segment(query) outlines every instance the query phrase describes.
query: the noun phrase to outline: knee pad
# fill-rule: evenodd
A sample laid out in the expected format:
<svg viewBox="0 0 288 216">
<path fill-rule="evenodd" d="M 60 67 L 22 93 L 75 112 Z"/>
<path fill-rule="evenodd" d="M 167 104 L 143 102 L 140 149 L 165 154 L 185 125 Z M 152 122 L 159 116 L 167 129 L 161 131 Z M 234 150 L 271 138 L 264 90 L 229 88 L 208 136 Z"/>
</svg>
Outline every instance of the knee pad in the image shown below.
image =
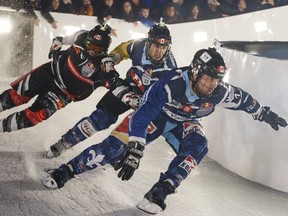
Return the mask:
<svg viewBox="0 0 288 216">
<path fill-rule="evenodd" d="M 60 96 L 59 96 L 52 92 L 48 92 L 47 94 L 41 97 L 38 97 L 31 107 L 30 109 L 31 111 L 36 113 L 41 111 L 42 112 L 41 110 L 44 110 L 45 112 L 46 119 L 53 115 L 56 111 L 66 106 L 69 102 L 64 98 Z"/>
<path fill-rule="evenodd" d="M 94 126 L 98 131 L 103 130 L 108 128 L 117 121 L 118 117 L 118 115 L 114 115 L 104 108 L 99 108 L 95 110 L 89 117 L 90 120 Z"/>
<path fill-rule="evenodd" d="M 52 116 L 55 112 L 65 106 L 67 101 L 64 99 L 51 92 L 49 92 L 43 97 L 38 97 L 31 107 L 25 110 L 25 113 L 27 117 L 33 125 L 35 125 L 47 119 Z"/>
<path fill-rule="evenodd" d="M 25 109 L 25 115 L 29 121 L 30 121 L 33 126 L 34 126 L 39 123 L 42 122 L 42 121 L 47 119 L 46 113 L 44 109 L 42 109 L 38 111 L 34 112 L 32 111 L 28 108 L 29 109 Z"/>
<path fill-rule="evenodd" d="M 72 145 L 75 145 L 80 142 L 90 137 L 99 131 L 109 128 L 109 126 L 113 124 L 117 121 L 117 117 L 109 113 L 109 112 L 102 108 L 95 110 L 89 117 L 85 117 L 83 118 L 71 129 L 64 135 L 63 136 L 64 139 Z"/>
</svg>

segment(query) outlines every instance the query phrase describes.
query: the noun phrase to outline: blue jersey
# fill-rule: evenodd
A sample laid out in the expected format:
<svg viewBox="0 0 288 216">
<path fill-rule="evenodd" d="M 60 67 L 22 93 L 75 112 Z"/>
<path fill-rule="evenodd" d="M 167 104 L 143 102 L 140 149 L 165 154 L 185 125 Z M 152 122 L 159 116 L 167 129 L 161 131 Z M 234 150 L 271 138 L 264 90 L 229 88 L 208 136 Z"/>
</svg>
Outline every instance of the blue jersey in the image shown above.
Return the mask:
<svg viewBox="0 0 288 216">
<path fill-rule="evenodd" d="M 132 68 L 130 68 L 126 74 L 126 79 L 129 83 L 133 90 L 139 94 L 143 94 L 150 86 L 152 84 L 170 72 L 171 69 L 175 69 L 177 66 L 175 59 L 170 49 L 167 50 L 166 58 L 163 59 L 163 62 L 156 64 L 149 59 L 147 55 L 148 49 L 148 45 L 147 40 L 145 37 L 144 39 L 132 40 L 122 43 L 113 50 L 110 54 L 115 55 L 119 55 L 120 61 L 128 58 L 132 60 Z"/>
<path fill-rule="evenodd" d="M 201 98 L 191 92 L 190 81 L 188 74 L 189 67 L 186 67 L 173 70 L 168 75 L 151 86 L 146 92 L 142 98 L 141 104 L 137 111 L 133 115 L 129 124 L 129 136 L 139 140 L 145 143 L 146 135 L 146 129 L 150 122 L 157 117 L 161 111 L 172 122 L 181 122 L 198 119 L 209 115 L 214 111 L 216 106 L 220 105 L 226 108 L 236 110 L 242 110 L 248 113 L 253 114 L 257 113 L 260 110 L 261 106 L 251 95 L 239 88 L 231 85 L 227 83 L 221 82 L 209 98 Z"/>
</svg>

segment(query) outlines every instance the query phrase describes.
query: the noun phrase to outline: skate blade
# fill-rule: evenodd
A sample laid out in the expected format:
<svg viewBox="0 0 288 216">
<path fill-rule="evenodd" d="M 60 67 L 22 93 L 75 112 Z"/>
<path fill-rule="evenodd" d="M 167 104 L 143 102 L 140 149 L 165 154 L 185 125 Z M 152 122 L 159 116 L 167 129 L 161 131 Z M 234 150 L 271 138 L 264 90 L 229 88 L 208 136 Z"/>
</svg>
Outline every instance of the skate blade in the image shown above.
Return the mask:
<svg viewBox="0 0 288 216">
<path fill-rule="evenodd" d="M 158 214 L 158 213 L 163 211 L 160 206 L 159 206 L 154 203 L 149 202 L 145 197 L 143 200 L 136 205 L 137 208 L 147 213 L 154 215 Z"/>
<path fill-rule="evenodd" d="M 50 159 L 53 158 L 55 158 L 50 148 L 46 153 L 46 157 Z"/>
<path fill-rule="evenodd" d="M 58 186 L 56 182 L 52 177 L 48 176 L 45 178 L 41 179 L 41 183 L 46 187 L 52 189 L 58 189 Z"/>
</svg>

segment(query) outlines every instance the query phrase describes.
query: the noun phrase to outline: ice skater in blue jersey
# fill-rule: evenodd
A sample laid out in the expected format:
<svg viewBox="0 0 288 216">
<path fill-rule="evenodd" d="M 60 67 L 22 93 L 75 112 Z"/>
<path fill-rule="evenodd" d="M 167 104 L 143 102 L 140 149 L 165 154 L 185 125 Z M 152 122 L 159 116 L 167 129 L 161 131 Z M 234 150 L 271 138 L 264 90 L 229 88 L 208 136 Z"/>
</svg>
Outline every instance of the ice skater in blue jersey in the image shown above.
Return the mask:
<svg viewBox="0 0 288 216">
<path fill-rule="evenodd" d="M 169 133 L 169 143 L 176 153 L 167 170 L 160 174 L 160 178 L 144 196 L 143 200 L 137 204 L 138 208 L 151 214 L 156 214 L 166 209 L 165 199 L 168 195 L 173 193 L 201 161 L 208 151 L 208 142 L 198 119 L 212 114 L 218 104 L 228 109 L 235 110 L 241 110 L 251 115 L 253 119 L 266 122 L 275 130 L 279 130 L 279 127 L 287 127 L 287 122 L 266 106 L 263 106 L 248 93 L 238 87 L 233 86 L 223 81 L 226 71 L 225 62 L 219 53 L 213 48 L 200 50 L 196 53 L 190 66 L 172 70 L 169 74 L 152 85 L 146 92 L 142 98 L 140 107 L 131 115 L 126 118 L 103 142 L 89 147 L 67 163 L 56 169 L 46 169 L 48 176 L 41 181 L 45 186 L 51 188 L 61 188 L 70 179 L 79 174 L 106 164 L 114 164 L 115 169 L 119 171 L 117 176 L 123 180 L 129 180 L 139 166 L 145 147 L 158 137 Z"/>
<path fill-rule="evenodd" d="M 54 144 L 50 147 L 47 153 L 48 158 L 58 157 L 59 156 L 68 149 L 76 145 L 100 131 L 108 128 L 117 121 L 118 116 L 129 110 L 138 106 L 140 98 L 147 89 L 156 81 L 170 72 L 170 69 L 175 69 L 177 65 L 171 50 L 172 37 L 168 28 L 162 19 L 161 19 L 159 24 L 156 24 L 151 27 L 148 33 L 148 37 L 140 39 L 127 41 L 122 43 L 112 50 L 110 54 L 117 64 L 126 59 L 131 59 L 132 64 L 136 69 L 131 69 L 127 72 L 125 80 L 119 79 L 101 99 L 97 105 L 95 110 L 88 116 L 83 118 L 79 121 L 69 130 Z M 109 66 L 113 68 L 114 62 L 107 66 Z"/>
</svg>

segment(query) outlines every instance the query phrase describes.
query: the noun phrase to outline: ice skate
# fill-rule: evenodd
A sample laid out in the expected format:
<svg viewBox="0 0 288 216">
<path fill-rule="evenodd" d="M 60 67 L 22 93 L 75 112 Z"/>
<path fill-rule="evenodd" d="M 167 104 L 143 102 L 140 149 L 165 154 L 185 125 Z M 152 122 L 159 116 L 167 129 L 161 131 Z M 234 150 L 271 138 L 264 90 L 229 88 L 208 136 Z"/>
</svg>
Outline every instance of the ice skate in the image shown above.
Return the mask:
<svg viewBox="0 0 288 216">
<path fill-rule="evenodd" d="M 41 183 L 48 188 L 55 189 L 62 188 L 67 181 L 74 177 L 74 175 L 67 165 L 63 164 L 57 169 L 48 169 L 48 168 L 44 170 L 47 175 L 45 178 L 41 179 Z"/>
<path fill-rule="evenodd" d="M 149 200 L 144 197 L 136 206 L 137 206 L 137 208 L 147 213 L 155 215 L 155 214 L 159 214 L 158 213 L 163 211 L 161 207 L 158 205 L 154 203 L 149 201 Z"/>
<path fill-rule="evenodd" d="M 175 192 L 175 188 L 167 181 L 163 182 L 159 182 L 154 185 L 145 195 L 143 199 L 137 204 L 137 208 L 147 213 L 155 215 L 156 214 L 165 210 L 166 209 L 166 205 L 165 200 L 167 196 L 168 195 Z"/>
<path fill-rule="evenodd" d="M 71 147 L 71 145 L 67 142 L 65 141 L 63 137 L 61 139 L 57 141 L 54 145 L 50 146 L 49 150 L 47 151 L 46 156 L 48 158 L 52 158 L 60 156 L 61 154 Z"/>
</svg>

